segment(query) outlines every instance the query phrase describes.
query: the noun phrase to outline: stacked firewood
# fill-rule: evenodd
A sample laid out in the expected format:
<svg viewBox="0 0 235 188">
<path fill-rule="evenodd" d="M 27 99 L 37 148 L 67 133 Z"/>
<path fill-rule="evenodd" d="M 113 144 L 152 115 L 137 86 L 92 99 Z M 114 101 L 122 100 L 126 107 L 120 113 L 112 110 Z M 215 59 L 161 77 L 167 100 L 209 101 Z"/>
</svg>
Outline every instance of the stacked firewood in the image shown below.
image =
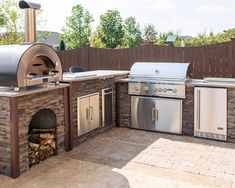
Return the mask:
<svg viewBox="0 0 235 188">
<path fill-rule="evenodd" d="M 35 134 L 30 134 L 29 139 L 29 166 L 31 166 L 35 164 L 38 164 L 39 162 L 44 160 L 50 157 L 51 156 L 56 154 L 56 146 L 55 135 L 52 133 L 36 133 L 38 134 L 33 133 Z"/>
</svg>

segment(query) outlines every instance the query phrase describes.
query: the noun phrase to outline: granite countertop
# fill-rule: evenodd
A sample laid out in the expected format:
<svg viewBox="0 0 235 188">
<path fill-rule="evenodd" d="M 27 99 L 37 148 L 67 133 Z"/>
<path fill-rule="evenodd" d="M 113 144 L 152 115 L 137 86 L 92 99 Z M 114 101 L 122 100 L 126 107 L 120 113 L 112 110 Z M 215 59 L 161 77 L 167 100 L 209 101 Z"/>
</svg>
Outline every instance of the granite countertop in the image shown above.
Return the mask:
<svg viewBox="0 0 235 188">
<path fill-rule="evenodd" d="M 235 78 L 234 81 L 231 79 L 227 81 L 224 79 L 223 79 L 220 81 L 206 81 L 202 79 L 193 79 L 189 81 L 185 84 L 190 87 L 190 86 L 193 87 L 197 86 L 208 87 L 217 87 L 230 88 L 234 88 L 235 86 Z"/>
<path fill-rule="evenodd" d="M 22 89 L 21 90 L 17 92 L 14 91 L 13 88 L 5 87 L 0 87 L 0 97 L 17 97 L 32 94 L 42 92 L 49 91 L 62 88 L 69 87 L 69 85 L 68 84 L 64 84 L 60 83 L 59 85 L 56 85 L 52 83 L 48 83 L 48 84 L 33 86 L 29 88 L 25 89 L 20 88 Z"/>
<path fill-rule="evenodd" d="M 130 72 L 128 71 L 124 71 L 106 70 L 98 70 L 94 71 L 91 71 L 75 73 L 65 73 L 63 74 L 63 78 L 62 82 L 68 82 L 81 81 L 95 79 L 103 79 L 116 76 L 122 75 L 126 75 Z"/>
</svg>

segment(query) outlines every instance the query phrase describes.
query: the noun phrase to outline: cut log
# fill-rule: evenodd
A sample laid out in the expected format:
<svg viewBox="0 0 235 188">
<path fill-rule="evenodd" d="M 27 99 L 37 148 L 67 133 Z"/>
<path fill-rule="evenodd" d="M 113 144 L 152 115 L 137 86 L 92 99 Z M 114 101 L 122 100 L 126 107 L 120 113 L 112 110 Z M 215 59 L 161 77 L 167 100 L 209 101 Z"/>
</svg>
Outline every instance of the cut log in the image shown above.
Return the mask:
<svg viewBox="0 0 235 188">
<path fill-rule="evenodd" d="M 35 164 L 37 164 L 53 155 L 57 154 L 56 153 L 56 138 L 55 134 L 51 133 L 33 133 L 28 137 L 29 144 L 28 142 L 29 148 L 29 165 L 30 167 Z"/>
<path fill-rule="evenodd" d="M 54 137 L 54 135 L 50 133 L 42 133 L 41 135 L 40 133 L 40 138 L 47 139 L 45 138 L 49 138 L 53 139 Z"/>
<path fill-rule="evenodd" d="M 52 141 L 50 145 L 53 149 L 54 151 L 56 148 L 56 144 L 55 140 L 52 140 Z"/>
<path fill-rule="evenodd" d="M 29 142 L 29 145 L 30 149 L 36 151 L 39 147 L 40 145 L 35 143 Z"/>
</svg>

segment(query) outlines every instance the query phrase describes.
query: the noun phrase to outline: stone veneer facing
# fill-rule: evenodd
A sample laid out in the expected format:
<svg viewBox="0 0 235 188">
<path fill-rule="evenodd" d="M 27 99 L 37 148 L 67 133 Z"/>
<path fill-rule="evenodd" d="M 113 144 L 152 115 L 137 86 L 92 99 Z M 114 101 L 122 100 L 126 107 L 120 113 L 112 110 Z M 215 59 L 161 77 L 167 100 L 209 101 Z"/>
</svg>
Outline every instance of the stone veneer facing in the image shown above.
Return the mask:
<svg viewBox="0 0 235 188">
<path fill-rule="evenodd" d="M 65 150 L 69 150 L 68 146 L 69 144 L 66 137 L 70 136 L 69 135 L 68 130 L 68 121 L 66 120 L 68 116 L 68 93 L 68 87 L 64 88 L 60 88 L 21 96 L 11 97 L 0 97 L 0 163 L 0 174 L 7 175 L 16 178 L 20 175 L 29 170 L 28 147 L 28 131 L 30 122 L 34 114 L 38 111 L 42 109 L 48 108 L 54 111 L 56 115 L 56 123 L 57 145 L 59 153 Z"/>
</svg>

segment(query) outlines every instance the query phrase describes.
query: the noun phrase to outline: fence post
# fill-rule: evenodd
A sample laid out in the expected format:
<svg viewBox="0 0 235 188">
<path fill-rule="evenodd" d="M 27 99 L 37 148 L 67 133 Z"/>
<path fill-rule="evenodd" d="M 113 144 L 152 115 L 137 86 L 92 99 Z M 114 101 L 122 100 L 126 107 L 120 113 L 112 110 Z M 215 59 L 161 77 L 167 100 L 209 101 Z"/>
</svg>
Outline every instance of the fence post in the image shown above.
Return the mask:
<svg viewBox="0 0 235 188">
<path fill-rule="evenodd" d="M 234 69 L 235 71 L 235 66 L 234 59 L 235 61 L 233 53 L 235 46 L 235 38 L 231 38 L 230 41 L 231 39 L 229 50 L 229 55 L 228 60 L 229 58 L 229 64 L 231 65 L 232 69 L 232 76 L 234 79 L 235 75 L 235 73 Z"/>
</svg>

